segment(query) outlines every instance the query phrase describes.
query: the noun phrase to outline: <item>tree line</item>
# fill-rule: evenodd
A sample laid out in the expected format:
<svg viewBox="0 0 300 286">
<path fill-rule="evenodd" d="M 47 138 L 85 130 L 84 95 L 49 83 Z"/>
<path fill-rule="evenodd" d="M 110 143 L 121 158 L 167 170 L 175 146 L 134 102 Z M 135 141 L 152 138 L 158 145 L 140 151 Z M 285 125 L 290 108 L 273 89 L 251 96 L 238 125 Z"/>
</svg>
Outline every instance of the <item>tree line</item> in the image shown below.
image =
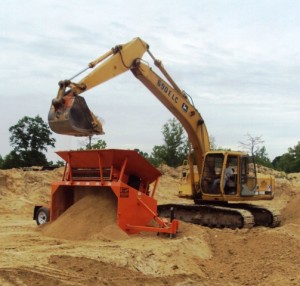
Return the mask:
<svg viewBox="0 0 300 286">
<path fill-rule="evenodd" d="M 0 155 L 0 169 L 5 169 L 36 166 L 61 166 L 64 162 L 58 161 L 55 163 L 48 161 L 44 152 L 47 152 L 49 147 L 55 147 L 56 140 L 52 137 L 52 133 L 48 125 L 42 119 L 39 115 L 33 118 L 26 116 L 21 119 L 14 125 L 9 128 L 11 135 L 8 139 L 13 150 L 3 158 Z M 150 155 L 138 149 L 134 149 L 145 158 L 156 167 L 161 164 L 165 164 L 171 167 L 179 167 L 188 156 L 189 150 L 189 141 L 181 124 L 174 118 L 165 123 L 162 128 L 163 144 L 154 146 Z M 300 141 L 296 146 L 288 148 L 288 152 L 276 157 L 272 162 L 269 158 L 265 146 L 260 146 L 264 141 L 259 137 L 254 137 L 247 133 L 246 138 L 246 142 L 240 142 L 242 148 L 255 157 L 257 163 L 264 166 L 289 173 L 296 172 L 300 172 Z M 104 149 L 108 146 L 104 140 L 99 139 L 94 143 L 90 137 L 89 142 L 79 150 L 92 149 Z M 216 147 L 214 138 L 212 136 L 211 141 L 211 150 L 225 150 L 220 147 Z"/>
</svg>

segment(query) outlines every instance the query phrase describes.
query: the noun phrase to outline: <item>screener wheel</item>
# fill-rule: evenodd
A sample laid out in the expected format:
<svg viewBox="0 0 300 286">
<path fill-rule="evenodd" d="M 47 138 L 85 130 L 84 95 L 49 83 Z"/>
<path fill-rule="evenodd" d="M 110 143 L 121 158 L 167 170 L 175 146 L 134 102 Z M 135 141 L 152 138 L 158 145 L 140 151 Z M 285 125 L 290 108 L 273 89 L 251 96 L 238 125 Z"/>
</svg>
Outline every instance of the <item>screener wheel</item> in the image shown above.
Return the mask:
<svg viewBox="0 0 300 286">
<path fill-rule="evenodd" d="M 49 209 L 45 207 L 40 207 L 42 208 L 39 208 L 36 214 L 36 219 L 37 225 L 40 225 L 45 224 L 45 223 L 50 221 L 50 211 Z"/>
</svg>

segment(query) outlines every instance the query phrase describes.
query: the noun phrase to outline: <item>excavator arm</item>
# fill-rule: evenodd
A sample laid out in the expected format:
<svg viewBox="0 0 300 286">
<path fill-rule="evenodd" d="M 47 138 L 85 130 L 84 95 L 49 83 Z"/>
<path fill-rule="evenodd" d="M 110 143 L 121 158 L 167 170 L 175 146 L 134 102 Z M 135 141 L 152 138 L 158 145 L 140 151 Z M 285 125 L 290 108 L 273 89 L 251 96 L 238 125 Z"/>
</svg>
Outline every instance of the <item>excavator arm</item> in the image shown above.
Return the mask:
<svg viewBox="0 0 300 286">
<path fill-rule="evenodd" d="M 54 132 L 61 134 L 80 136 L 90 136 L 96 134 L 103 134 L 101 122 L 97 118 L 89 109 L 83 97 L 78 95 L 129 70 L 133 73 L 135 77 L 141 81 L 157 98 L 179 121 L 185 129 L 192 145 L 198 172 L 200 174 L 203 160 L 203 156 L 209 149 L 210 145 L 207 130 L 203 119 L 185 92 L 180 89 L 165 69 L 160 61 L 155 58 L 149 50 L 149 45 L 139 38 L 136 38 L 126 44 L 117 46 L 102 56 L 90 63 L 86 69 L 94 68 L 93 71 L 77 83 L 72 82 L 71 80 L 61 81 L 57 97 L 53 100 L 48 117 L 49 125 Z M 152 68 L 141 59 L 145 52 L 148 53 L 162 74 L 161 76 L 154 72 Z M 193 164 L 194 159 L 191 155 L 190 166 L 194 165 Z"/>
<path fill-rule="evenodd" d="M 69 80 L 59 81 L 59 90 L 56 98 L 52 100 L 52 102 L 48 116 L 48 121 L 51 129 L 55 132 L 61 134 L 77 136 L 91 136 L 97 134 L 103 134 L 102 124 L 94 114 L 89 109 L 83 97 L 78 95 L 110 79 L 131 69 L 136 59 L 140 59 L 148 49 L 148 45 L 139 38 L 136 38 L 126 44 L 116 46 L 100 57 L 89 63 L 86 68 Z M 89 69 L 94 69 L 89 74 L 78 82 L 79 83 L 72 82 L 73 79 Z"/>
</svg>

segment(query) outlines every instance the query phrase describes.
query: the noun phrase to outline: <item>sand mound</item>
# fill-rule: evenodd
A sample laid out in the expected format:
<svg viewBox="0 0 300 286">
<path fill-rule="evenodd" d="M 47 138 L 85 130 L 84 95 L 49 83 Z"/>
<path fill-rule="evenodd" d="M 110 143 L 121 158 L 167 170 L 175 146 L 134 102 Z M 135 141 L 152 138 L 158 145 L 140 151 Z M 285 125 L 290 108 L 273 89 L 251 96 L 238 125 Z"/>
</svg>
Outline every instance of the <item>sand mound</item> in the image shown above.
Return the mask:
<svg viewBox="0 0 300 286">
<path fill-rule="evenodd" d="M 55 221 L 42 227 L 42 231 L 45 235 L 62 239 L 77 240 L 98 239 L 115 240 L 127 238 L 129 236 L 117 226 L 117 200 L 113 192 L 104 192 L 98 191 L 84 197 L 77 202 L 68 209 Z"/>
<path fill-rule="evenodd" d="M 0 170 L 0 213 L 2 214 L 17 210 L 16 215 L 25 214 L 32 216 L 33 206 L 36 205 L 43 205 L 47 206 L 49 202 L 51 189 L 51 182 L 59 180 L 62 176 L 64 168 L 60 168 L 52 171 L 25 171 L 21 169 Z"/>
<path fill-rule="evenodd" d="M 160 172 L 164 175 L 174 178 L 180 178 L 181 175 L 181 171 L 182 167 L 178 167 L 177 169 L 170 167 L 164 164 L 161 164 L 158 168 Z"/>
<path fill-rule="evenodd" d="M 299 209 L 300 201 L 300 196 L 294 196 L 288 203 L 286 207 L 282 210 L 282 214 L 284 222 L 287 223 L 292 223 L 299 224 L 300 226 L 300 207 Z"/>
</svg>

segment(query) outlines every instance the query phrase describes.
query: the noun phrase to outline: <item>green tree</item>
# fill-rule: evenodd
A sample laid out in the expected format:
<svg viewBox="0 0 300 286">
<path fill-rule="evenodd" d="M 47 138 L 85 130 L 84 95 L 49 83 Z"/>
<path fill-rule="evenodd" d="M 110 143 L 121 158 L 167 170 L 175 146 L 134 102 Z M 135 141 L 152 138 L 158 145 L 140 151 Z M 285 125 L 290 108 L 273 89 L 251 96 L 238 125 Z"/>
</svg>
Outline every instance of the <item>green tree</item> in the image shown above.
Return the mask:
<svg viewBox="0 0 300 286">
<path fill-rule="evenodd" d="M 48 161 L 48 165 L 51 169 L 52 166 L 54 168 L 61 167 L 65 166 L 65 161 L 61 160 L 57 160 L 55 164 L 53 161 Z"/>
<path fill-rule="evenodd" d="M 160 145 L 160 146 L 157 145 L 153 147 L 151 155 L 149 159 L 150 163 L 154 165 L 154 166 L 158 166 L 164 163 L 166 163 L 163 158 L 164 158 L 164 154 L 166 153 L 166 149 L 164 145 Z"/>
<path fill-rule="evenodd" d="M 172 167 L 176 167 L 182 164 L 183 160 L 187 159 L 188 153 L 188 142 L 187 137 L 181 124 L 174 118 L 169 120 L 164 124 L 162 129 L 162 133 L 164 137 L 164 144 L 159 146 L 154 146 L 151 155 L 151 160 L 150 160 L 153 164 L 157 166 L 159 164 L 164 163 Z"/>
<path fill-rule="evenodd" d="M 275 169 L 289 173 L 298 172 L 300 172 L 300 142 L 299 140 L 298 144 L 293 147 L 288 148 L 288 152 L 282 155 L 275 158 L 272 163 Z"/>
<path fill-rule="evenodd" d="M 140 155 L 146 159 L 149 160 L 149 156 L 147 152 L 144 152 L 136 148 L 133 150 L 135 151 Z"/>
<path fill-rule="evenodd" d="M 10 143 L 14 148 L 15 152 L 30 151 L 47 151 L 47 146 L 55 147 L 55 139 L 51 137 L 52 133 L 47 125 L 38 114 L 35 118 L 33 118 L 26 116 L 19 120 L 17 124 L 9 128 L 9 130 L 12 134 L 10 137 Z"/>
<path fill-rule="evenodd" d="M 44 153 L 42 152 L 48 150 L 48 146 L 55 147 L 55 139 L 51 137 L 52 133 L 46 123 L 42 119 L 38 114 L 35 118 L 33 118 L 26 116 L 19 120 L 17 124 L 8 128 L 11 133 L 10 140 L 10 144 L 14 149 L 6 156 L 2 165 L 3 168 L 24 167 L 36 165 L 47 165 L 48 162 Z"/>
<path fill-rule="evenodd" d="M 23 167 L 25 166 L 24 162 L 19 155 L 19 154 L 15 153 L 17 152 L 13 150 L 7 155 L 5 157 L 2 164 L 1 168 L 3 169 L 7 169 L 19 167 Z"/>
<path fill-rule="evenodd" d="M 104 140 L 100 139 L 98 140 L 94 143 L 92 143 L 90 144 L 90 148 L 88 149 L 106 149 L 107 145 L 107 144 Z"/>
<path fill-rule="evenodd" d="M 95 142 L 91 142 L 93 141 L 93 139 L 92 137 L 88 137 L 88 143 L 86 143 L 86 140 L 84 143 L 82 142 L 85 147 L 83 148 L 79 148 L 79 150 L 83 150 L 100 149 L 105 149 L 107 148 L 107 144 L 105 140 L 99 139 Z"/>
<path fill-rule="evenodd" d="M 291 155 L 288 153 L 286 153 L 280 156 L 275 157 L 275 158 L 272 162 L 273 168 L 279 171 L 283 171 L 288 173 L 291 172 L 291 163 L 293 159 Z"/>
<path fill-rule="evenodd" d="M 255 159 L 256 163 L 267 167 L 272 168 L 272 164 L 270 160 L 266 151 L 266 147 L 264 146 L 262 147 L 257 149 L 255 153 Z"/>
</svg>

